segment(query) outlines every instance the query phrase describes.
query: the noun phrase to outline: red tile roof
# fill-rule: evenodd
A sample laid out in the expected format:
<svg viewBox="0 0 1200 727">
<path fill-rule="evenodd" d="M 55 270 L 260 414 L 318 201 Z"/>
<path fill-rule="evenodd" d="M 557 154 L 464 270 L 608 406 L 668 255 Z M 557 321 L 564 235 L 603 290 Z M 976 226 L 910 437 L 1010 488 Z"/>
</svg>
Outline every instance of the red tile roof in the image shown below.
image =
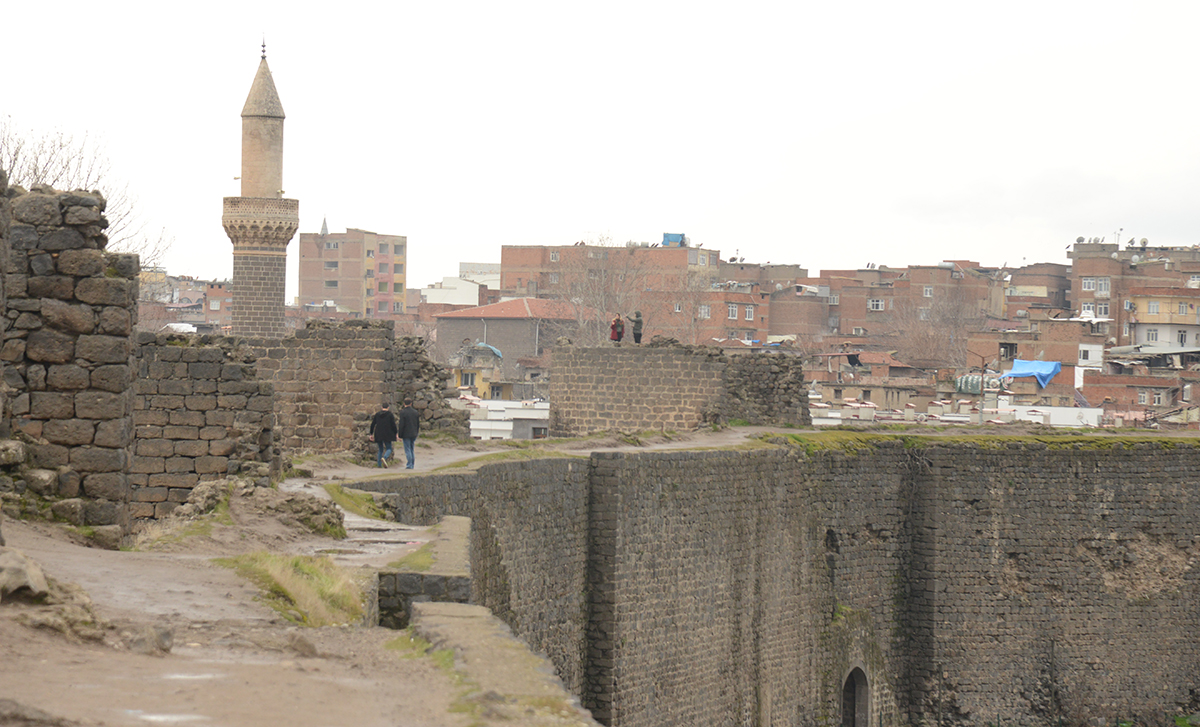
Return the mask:
<svg viewBox="0 0 1200 727">
<path fill-rule="evenodd" d="M 553 320 L 573 320 L 577 317 L 574 308 L 567 301 L 535 298 L 521 298 L 437 315 L 437 319 L 452 318 L 477 319 L 530 319 Z"/>
</svg>

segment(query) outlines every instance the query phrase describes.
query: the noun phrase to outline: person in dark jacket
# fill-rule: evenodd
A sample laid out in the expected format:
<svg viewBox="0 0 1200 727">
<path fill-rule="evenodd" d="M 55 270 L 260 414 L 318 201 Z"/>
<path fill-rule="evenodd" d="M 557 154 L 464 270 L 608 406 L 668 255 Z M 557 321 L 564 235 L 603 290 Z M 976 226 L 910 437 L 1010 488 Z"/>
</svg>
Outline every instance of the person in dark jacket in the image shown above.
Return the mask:
<svg viewBox="0 0 1200 727">
<path fill-rule="evenodd" d="M 411 398 L 405 398 L 404 407 L 399 414 L 399 435 L 403 443 L 406 459 L 406 469 L 413 469 L 415 465 L 415 442 L 420 432 L 420 413 L 413 407 Z"/>
<path fill-rule="evenodd" d="M 398 432 L 396 418 L 390 410 L 388 403 L 384 403 L 379 411 L 372 418 L 369 430 L 369 439 L 377 445 L 377 467 L 383 468 L 387 466 L 387 460 L 391 459 L 393 454 L 393 447 Z"/>
<path fill-rule="evenodd" d="M 635 311 L 634 315 L 630 318 L 632 325 L 631 333 L 635 344 L 640 344 L 642 336 L 643 326 L 642 311 Z"/>
</svg>

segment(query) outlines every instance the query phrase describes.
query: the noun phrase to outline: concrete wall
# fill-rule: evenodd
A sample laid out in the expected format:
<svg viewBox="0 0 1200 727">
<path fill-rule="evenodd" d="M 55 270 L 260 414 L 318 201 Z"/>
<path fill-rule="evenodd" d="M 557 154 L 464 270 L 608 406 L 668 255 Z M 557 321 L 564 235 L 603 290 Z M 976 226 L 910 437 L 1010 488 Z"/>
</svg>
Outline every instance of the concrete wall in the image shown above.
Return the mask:
<svg viewBox="0 0 1200 727">
<path fill-rule="evenodd" d="M 556 347 L 551 372 L 551 436 L 576 436 L 603 430 L 691 430 L 708 423 L 723 423 L 741 418 L 754 424 L 787 424 L 800 426 L 810 424 L 800 359 L 779 354 L 749 353 L 727 357 L 717 349 L 674 345 L 658 346 L 650 345 L 594 348 Z"/>
<path fill-rule="evenodd" d="M 1189 443 L 1068 438 L 1047 443 L 992 438 L 985 445 L 941 439 L 855 438 L 844 452 L 835 439 L 814 437 L 804 446 L 752 451 L 594 454 L 588 464 L 567 460 L 497 464 L 471 474 L 414 477 L 363 484 L 387 493 L 399 518 L 428 522 L 448 511 L 476 517 L 471 569 L 477 599 L 501 613 L 537 649 L 549 654 L 566 682 L 603 723 L 612 725 L 827 724 L 842 722 L 850 674 L 861 673 L 857 707 L 871 725 L 1020 724 L 1111 724 L 1119 718 L 1161 722 L 1164 715 L 1200 710 L 1200 658 L 1193 646 L 1200 633 L 1200 541 L 1193 524 L 1200 512 L 1200 449 Z"/>
</svg>

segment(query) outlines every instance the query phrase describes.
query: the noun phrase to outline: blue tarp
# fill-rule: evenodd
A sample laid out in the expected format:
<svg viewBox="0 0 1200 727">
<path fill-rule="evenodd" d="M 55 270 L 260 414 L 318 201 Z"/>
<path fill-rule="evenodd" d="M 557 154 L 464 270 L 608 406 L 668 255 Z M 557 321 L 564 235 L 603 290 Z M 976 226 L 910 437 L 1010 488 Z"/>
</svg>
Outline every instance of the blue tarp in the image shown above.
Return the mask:
<svg viewBox="0 0 1200 727">
<path fill-rule="evenodd" d="M 1044 389 L 1061 370 L 1061 363 L 1057 362 L 1030 361 L 1024 360 L 1014 360 L 1011 369 L 1002 373 L 1000 378 L 1011 378 L 1032 376 L 1036 378 L 1040 387 Z"/>
</svg>

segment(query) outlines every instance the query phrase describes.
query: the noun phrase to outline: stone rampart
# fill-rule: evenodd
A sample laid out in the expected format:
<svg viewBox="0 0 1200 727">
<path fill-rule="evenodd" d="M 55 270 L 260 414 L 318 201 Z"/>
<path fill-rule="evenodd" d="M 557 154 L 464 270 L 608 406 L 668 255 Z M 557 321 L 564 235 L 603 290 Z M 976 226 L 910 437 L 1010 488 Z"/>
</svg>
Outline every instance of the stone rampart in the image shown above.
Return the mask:
<svg viewBox="0 0 1200 727">
<path fill-rule="evenodd" d="M 567 460 L 497 464 L 469 473 L 372 481 L 402 519 L 429 522 L 446 512 L 483 517 L 488 524 L 473 541 L 472 576 L 476 599 L 498 611 L 534 648 L 549 654 L 565 680 L 602 723 L 618 726 L 711 724 L 840 724 L 849 712 L 872 725 L 982 725 L 996 721 L 1035 725 L 1111 724 L 1124 718 L 1160 723 L 1165 715 L 1196 712 L 1200 693 L 1200 539 L 1193 526 L 1200 514 L 1200 448 L 1188 442 L 1066 438 L 1044 442 L 991 438 L 981 443 L 930 438 L 858 437 L 849 443 L 812 434 L 804 445 L 751 451 L 595 454 L 587 465 Z M 571 594 L 587 592 L 583 605 Z"/>
<path fill-rule="evenodd" d="M 159 335 L 144 333 L 138 335 L 137 360 L 138 370 L 133 407 L 136 442 L 128 470 L 132 489 L 130 512 L 132 518 L 162 518 L 188 499 L 196 483 L 241 472 L 246 463 L 260 462 L 261 485 L 269 484 L 271 475 L 278 473 L 279 459 L 272 441 L 275 418 L 273 384 L 258 380 L 254 354 L 237 339 L 205 336 Z"/>
<path fill-rule="evenodd" d="M 398 406 L 405 396 L 412 396 L 427 429 L 444 429 L 463 436 L 466 431 L 464 416 L 447 405 L 445 397 L 457 394 L 446 389 L 449 373 L 426 357 L 421 339 L 409 337 L 395 338 L 392 321 L 357 320 L 334 324 L 308 320 L 307 327 L 281 339 L 248 339 L 259 358 L 258 365 L 260 376 L 274 383 L 280 445 L 289 449 L 329 452 L 367 447 L 366 433 L 370 417 L 384 401 Z"/>
<path fill-rule="evenodd" d="M 7 231 L 9 254 L 5 270 L 6 312 L 3 318 L 4 340 L 0 353 L 4 366 L 4 381 L 12 391 L 11 414 L 14 429 L 29 438 L 31 465 L 58 472 L 57 488 L 50 495 L 67 498 L 85 497 L 84 524 L 126 526 L 129 483 L 126 471 L 132 434 L 132 332 L 135 324 L 139 266 L 137 256 L 105 253 L 105 199 L 95 192 L 61 192 L 45 186 L 34 186 L 28 194 L 16 189 L 9 196 L 11 216 Z"/>
<path fill-rule="evenodd" d="M 588 348 L 560 346 L 554 350 L 550 379 L 551 431 L 552 436 L 577 436 L 597 431 L 690 430 L 706 424 L 722 424 L 740 418 L 752 424 L 805 425 L 811 422 L 799 358 L 774 353 L 747 353 L 727 357 L 717 349 L 674 345 L 648 346 Z"/>
</svg>

